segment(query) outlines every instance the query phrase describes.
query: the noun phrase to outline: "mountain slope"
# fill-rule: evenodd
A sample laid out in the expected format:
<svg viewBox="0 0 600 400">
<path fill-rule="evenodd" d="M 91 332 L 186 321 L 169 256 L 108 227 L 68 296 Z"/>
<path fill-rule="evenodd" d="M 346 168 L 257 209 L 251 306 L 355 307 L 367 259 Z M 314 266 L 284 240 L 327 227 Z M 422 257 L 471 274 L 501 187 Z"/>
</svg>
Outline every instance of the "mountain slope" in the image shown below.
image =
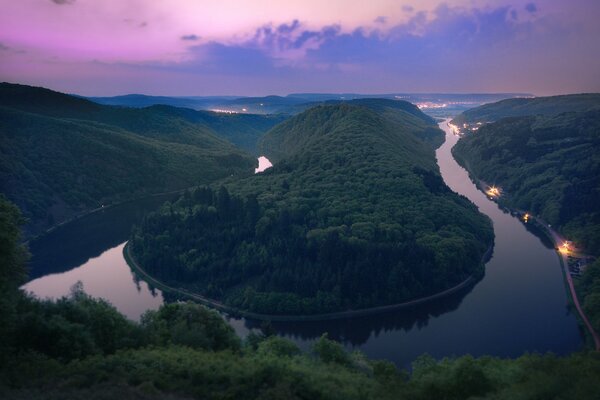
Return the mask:
<svg viewBox="0 0 600 400">
<path fill-rule="evenodd" d="M 524 98 L 518 98 L 508 99 L 484 105 L 465 111 L 454 119 L 452 123 L 459 126 L 464 123 L 491 122 L 507 117 L 542 115 L 549 116 L 565 112 L 586 111 L 600 108 L 600 94 L 594 93 L 588 94 L 576 94 L 544 97 Z"/>
<path fill-rule="evenodd" d="M 272 127 L 286 118 L 280 115 L 232 114 L 201 111 L 164 105 L 156 105 L 144 108 L 130 108 L 97 104 L 84 98 L 67 95 L 42 88 L 5 83 L 0 83 L 0 106 L 8 107 L 24 111 L 57 118 L 77 119 L 102 123 L 118 127 L 137 134 L 163 140 L 205 147 L 224 145 L 220 139 L 224 139 L 247 151 L 254 153 L 259 138 Z"/>
<path fill-rule="evenodd" d="M 573 242 L 585 253 L 598 255 L 600 251 L 600 100 L 595 105 L 590 104 L 589 111 L 567 112 L 553 116 L 533 116 L 506 118 L 483 126 L 475 134 L 467 135 L 457 143 L 453 150 L 456 159 L 470 170 L 475 177 L 501 186 L 504 191 L 498 202 L 538 215 Z M 581 280 L 577 282 L 579 296 L 586 314 L 596 329 L 600 331 L 600 260 L 587 267 Z"/>
<path fill-rule="evenodd" d="M 234 174 L 250 174 L 255 163 L 252 158 L 217 136 L 208 128 L 174 116 L 166 116 L 150 109 L 138 110 L 101 106 L 86 100 L 43 89 L 17 85 L 1 84 L 0 92 L 0 191 L 22 208 L 29 221 L 28 233 L 36 233 L 79 212 L 141 195 L 185 188 L 197 184 L 206 183 Z"/>
<path fill-rule="evenodd" d="M 476 177 L 502 186 L 504 193 L 501 200 L 510 206 L 535 213 L 554 226 L 560 229 L 563 233 L 595 253 L 600 249 L 600 108 L 590 111 L 565 113 L 551 117 L 537 116 L 506 118 L 494 123 L 482 126 L 479 131 L 460 140 L 453 150 L 457 160 L 468 167 Z"/>
<path fill-rule="evenodd" d="M 422 139 L 424 131 L 436 128 L 427 116 L 407 115 L 404 110 L 385 107 L 378 109 L 360 105 L 338 104 L 313 108 L 281 124 L 266 134 L 263 143 L 269 157 L 276 155 L 275 166 L 264 173 L 239 180 L 230 179 L 221 189 L 200 188 L 187 194 L 174 204 L 149 217 L 134 233 L 131 241 L 136 259 L 153 276 L 221 300 L 234 307 L 261 313 L 284 314 L 312 314 L 396 303 L 432 294 L 456 285 L 481 268 L 481 259 L 492 239 L 491 225 L 473 205 L 447 188 L 438 173 L 433 144 Z"/>
<path fill-rule="evenodd" d="M 396 129 L 403 130 L 412 130 L 422 139 L 428 140 L 437 145 L 443 143 L 443 136 L 432 118 L 425 115 L 414 105 L 407 102 L 382 99 L 360 99 L 347 102 L 337 101 L 330 101 L 315 107 L 323 109 L 322 113 L 304 113 L 279 125 L 262 138 L 259 143 L 260 152 L 267 155 L 271 161 L 278 161 L 283 157 L 288 156 L 300 151 L 306 146 L 311 144 L 314 137 L 319 138 L 334 128 L 340 122 L 326 110 L 332 111 L 336 108 L 327 108 L 327 106 L 339 106 L 343 105 L 362 106 L 376 112 L 391 122 L 396 123 Z"/>
</svg>

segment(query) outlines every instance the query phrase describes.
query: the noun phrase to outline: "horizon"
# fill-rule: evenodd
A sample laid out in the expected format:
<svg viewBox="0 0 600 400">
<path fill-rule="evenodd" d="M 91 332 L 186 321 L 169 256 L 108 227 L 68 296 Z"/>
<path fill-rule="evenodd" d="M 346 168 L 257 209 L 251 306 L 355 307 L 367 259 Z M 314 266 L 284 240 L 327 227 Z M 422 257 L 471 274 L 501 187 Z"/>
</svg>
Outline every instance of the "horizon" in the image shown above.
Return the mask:
<svg viewBox="0 0 600 400">
<path fill-rule="evenodd" d="M 84 0 L 24 0 L 5 3 L 0 18 L 0 79 L 88 97 L 109 97 L 134 93 L 169 97 L 214 96 L 256 97 L 297 93 L 422 94 L 526 93 L 541 96 L 575 93 L 600 92 L 600 48 L 599 3 L 591 0 L 559 1 L 504 0 L 408 1 L 376 0 L 367 5 L 336 0 L 323 5 L 316 1 L 290 2 L 274 4 L 261 0 L 251 4 L 230 0 L 218 4 L 181 0 L 167 4 L 134 0 L 97 3 Z"/>
</svg>

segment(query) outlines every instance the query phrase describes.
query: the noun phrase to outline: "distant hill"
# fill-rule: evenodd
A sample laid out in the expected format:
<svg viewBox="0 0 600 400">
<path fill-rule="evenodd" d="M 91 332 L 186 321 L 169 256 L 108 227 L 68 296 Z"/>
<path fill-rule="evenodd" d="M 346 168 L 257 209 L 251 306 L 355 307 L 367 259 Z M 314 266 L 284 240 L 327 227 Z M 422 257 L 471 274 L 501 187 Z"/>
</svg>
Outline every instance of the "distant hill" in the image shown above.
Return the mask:
<svg viewBox="0 0 600 400">
<path fill-rule="evenodd" d="M 282 114 L 295 115 L 317 105 L 335 101 L 350 101 L 360 99 L 378 99 L 401 100 L 422 105 L 424 112 L 432 116 L 445 118 L 449 115 L 455 115 L 469 108 L 476 107 L 483 104 L 516 97 L 532 97 L 532 94 L 520 93 L 399 93 L 377 94 L 340 93 L 295 93 L 284 96 L 277 96 L 273 95 L 258 97 L 220 96 L 187 96 L 183 97 L 151 96 L 138 94 L 110 97 L 89 97 L 89 99 L 101 104 L 142 108 L 154 105 L 162 105 L 212 111 L 216 110 L 247 114 Z"/>
<path fill-rule="evenodd" d="M 105 106 L 86 99 L 55 92 L 47 89 L 3 83 L 0 87 L 0 105 L 52 117 L 78 119 L 99 122 L 119 127 L 141 135 L 158 138 L 181 143 L 203 146 L 215 136 L 223 138 L 245 150 L 254 153 L 259 139 L 265 132 L 283 120 L 285 116 L 269 116 L 246 114 L 229 114 L 178 108 L 170 106 L 155 106 L 140 108 Z M 173 116 L 180 121 L 173 123 Z M 199 137 L 196 133 L 200 131 L 204 132 Z"/>
<path fill-rule="evenodd" d="M 544 97 L 522 98 L 513 98 L 487 104 L 465 111 L 454 119 L 452 122 L 457 125 L 462 125 L 463 123 L 492 122 L 507 117 L 539 115 L 551 116 L 561 113 L 575 111 L 584 111 L 600 108 L 600 94 L 574 94 L 567 95 Z"/>
<path fill-rule="evenodd" d="M 215 104 L 219 104 L 237 98 L 237 96 L 219 96 L 191 97 L 193 96 L 185 97 L 153 96 L 139 94 L 130 94 L 126 95 L 109 97 L 88 97 L 88 99 L 100 104 L 122 106 L 138 108 L 148 107 L 154 105 L 166 105 L 178 107 L 197 109 L 207 109 L 212 108 Z"/>
<path fill-rule="evenodd" d="M 36 233 L 77 213 L 115 202 L 146 194 L 174 190 L 209 182 L 231 175 L 250 174 L 255 163 L 253 158 L 218 136 L 210 127 L 189 121 L 170 113 L 158 112 L 152 109 L 137 109 L 103 106 L 84 99 L 51 91 L 47 89 L 8 84 L 0 84 L 0 191 L 19 206 L 30 221 L 27 227 L 29 233 Z"/>
<path fill-rule="evenodd" d="M 434 151 L 442 135 L 434 121 L 409 103 L 389 100 L 361 101 L 314 107 L 278 125 L 265 135 L 261 147 L 276 164 L 264 173 L 241 179 L 228 179 L 224 185 L 197 189 L 186 194 L 173 204 L 150 216 L 133 234 L 130 242 L 136 259 L 151 275 L 177 286 L 182 286 L 240 309 L 269 314 L 310 314 L 355 309 L 402 302 L 448 289 L 482 270 L 481 260 L 493 236 L 490 223 L 469 201 L 448 189 L 439 174 Z"/>
<path fill-rule="evenodd" d="M 312 145 L 312 138 L 321 136 L 325 132 L 332 129 L 338 121 L 325 118 L 321 121 L 310 121 L 315 130 L 307 129 L 305 117 L 314 114 L 302 114 L 302 115 L 289 120 L 278 126 L 263 137 L 259 143 L 260 152 L 268 155 L 271 161 L 276 161 L 303 150 L 305 146 Z M 403 101 L 380 99 L 359 99 L 350 101 L 330 100 L 319 104 L 316 108 L 346 104 L 365 107 L 381 114 L 398 124 L 398 129 L 412 130 L 423 139 L 432 141 L 439 145 L 443 142 L 443 136 L 432 118 L 424 114 L 413 104 Z"/>
<path fill-rule="evenodd" d="M 158 105 L 148 108 L 151 112 L 180 118 L 193 123 L 208 127 L 214 131 L 217 135 L 229 141 L 239 147 L 253 154 L 258 155 L 257 144 L 262 136 L 269 130 L 289 117 L 283 114 L 267 114 L 263 115 L 239 113 L 230 114 L 226 113 L 205 111 L 198 111 L 185 108 L 178 108 Z"/>
</svg>

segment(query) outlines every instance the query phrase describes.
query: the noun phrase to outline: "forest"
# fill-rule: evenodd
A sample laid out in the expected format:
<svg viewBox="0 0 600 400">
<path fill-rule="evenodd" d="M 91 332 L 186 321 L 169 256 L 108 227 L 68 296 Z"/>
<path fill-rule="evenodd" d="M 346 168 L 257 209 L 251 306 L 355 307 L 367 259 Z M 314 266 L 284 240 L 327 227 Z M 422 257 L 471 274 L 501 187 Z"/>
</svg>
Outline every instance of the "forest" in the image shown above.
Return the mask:
<svg viewBox="0 0 600 400">
<path fill-rule="evenodd" d="M 370 99 L 315 107 L 284 122 L 267 133 L 259 144 L 266 155 L 276 161 L 274 167 L 261 174 L 241 179 L 230 178 L 219 184 L 188 191 L 178 200 L 149 215 L 132 233 L 130 244 L 135 259 L 150 275 L 170 284 L 180 286 L 239 309 L 266 314 L 316 314 L 400 303 L 443 291 L 483 272 L 483 257 L 493 240 L 491 224 L 467 199 L 450 191 L 440 177 L 433 150 L 443 137 L 433 121 L 408 102 Z"/>
<path fill-rule="evenodd" d="M 256 162 L 251 155 L 233 144 L 253 152 L 260 136 L 284 118 L 275 116 L 227 115 L 161 106 L 138 109 L 100 105 L 81 98 L 34 87 L 2 83 L 0 87 L 0 191 L 19 206 L 28 220 L 26 232 L 29 237 L 82 212 L 113 203 L 155 193 L 178 190 L 201 184 L 206 184 L 225 177 L 251 174 Z"/>
<path fill-rule="evenodd" d="M 594 98 L 596 103 L 586 102 L 582 107 L 588 111 L 571 111 L 549 116 L 529 116 L 504 118 L 494 123 L 484 125 L 475 133 L 460 140 L 453 150 L 455 158 L 468 169 L 473 176 L 502 188 L 501 204 L 537 215 L 570 240 L 583 252 L 595 256 L 599 255 L 600 241 L 600 96 L 583 96 L 588 100 Z M 600 262 L 597 261 L 588 267 L 577 284 L 578 292 L 586 314 L 596 329 L 600 329 Z M 544 103 L 561 104 L 555 100 L 538 102 Z"/>
<path fill-rule="evenodd" d="M 69 295 L 55 302 L 33 298 L 18 289 L 26 277 L 25 266 L 28 255 L 26 247 L 22 244 L 20 229 L 23 219 L 17 207 L 0 195 L 0 299 L 0 397 L 8 399 L 174 399 L 399 399 L 403 398 L 418 399 L 533 399 L 550 398 L 573 399 L 594 398 L 600 389 L 600 357 L 594 352 L 574 354 L 568 357 L 528 354 L 512 360 L 490 357 L 474 358 L 470 356 L 437 360 L 425 354 L 414 361 L 409 369 L 400 369 L 390 362 L 369 359 L 359 352 L 348 352 L 343 346 L 324 335 L 314 343 L 309 351 L 301 351 L 294 343 L 271 335 L 268 325 L 244 338 L 239 338 L 217 312 L 192 303 L 165 304 L 159 310 L 146 312 L 139 323 L 128 320 L 106 301 L 91 298 L 76 284 Z"/>
<path fill-rule="evenodd" d="M 539 116 L 552 116 L 563 113 L 570 112 L 580 112 L 600 109 L 600 94 L 596 93 L 583 93 L 581 94 L 572 94 L 555 96 L 539 97 L 528 97 L 512 98 L 490 103 L 464 111 L 453 119 L 452 123 L 459 126 L 465 123 L 488 122 L 493 122 L 508 117 Z"/>
</svg>

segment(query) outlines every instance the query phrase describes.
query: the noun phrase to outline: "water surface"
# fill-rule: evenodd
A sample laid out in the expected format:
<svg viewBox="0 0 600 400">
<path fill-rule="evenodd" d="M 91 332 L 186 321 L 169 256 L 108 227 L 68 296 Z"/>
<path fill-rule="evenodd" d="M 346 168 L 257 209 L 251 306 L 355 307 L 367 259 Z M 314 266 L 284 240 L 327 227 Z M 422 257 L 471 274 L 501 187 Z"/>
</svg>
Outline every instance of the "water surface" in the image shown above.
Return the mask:
<svg viewBox="0 0 600 400">
<path fill-rule="evenodd" d="M 475 187 L 464 170 L 453 160 L 450 150 L 457 140 L 445 123 L 440 123 L 446 134 L 446 142 L 436 152 L 442 176 L 451 189 L 467 197 L 493 220 L 495 235 L 494 251 L 486 266 L 485 277 L 474 285 L 450 296 L 411 309 L 359 318 L 324 322 L 272 323 L 275 332 L 293 340 L 305 349 L 326 331 L 331 338 L 339 340 L 349 349 L 359 349 L 372 358 L 390 360 L 404 367 L 425 351 L 437 358 L 469 353 L 475 356 L 487 354 L 505 357 L 515 357 L 526 352 L 551 352 L 565 354 L 578 350 L 583 342 L 575 317 L 567 308 L 567 295 L 558 258 L 552 247 L 527 230 L 523 223 L 502 211 Z M 24 287 L 42 297 L 66 295 L 71 285 L 80 280 L 90 294 L 106 298 L 130 318 L 137 320 L 144 309 L 154 309 L 169 296 L 138 281 L 122 258 L 122 247 L 130 229 L 122 225 L 133 224 L 137 217 L 124 221 L 125 215 L 145 212 L 156 204 L 134 209 L 114 210 L 91 223 L 83 219 L 52 235 L 43 243 L 34 244 L 32 272 L 35 279 Z M 260 322 L 243 319 L 227 318 L 241 337 L 260 326 Z"/>
</svg>

